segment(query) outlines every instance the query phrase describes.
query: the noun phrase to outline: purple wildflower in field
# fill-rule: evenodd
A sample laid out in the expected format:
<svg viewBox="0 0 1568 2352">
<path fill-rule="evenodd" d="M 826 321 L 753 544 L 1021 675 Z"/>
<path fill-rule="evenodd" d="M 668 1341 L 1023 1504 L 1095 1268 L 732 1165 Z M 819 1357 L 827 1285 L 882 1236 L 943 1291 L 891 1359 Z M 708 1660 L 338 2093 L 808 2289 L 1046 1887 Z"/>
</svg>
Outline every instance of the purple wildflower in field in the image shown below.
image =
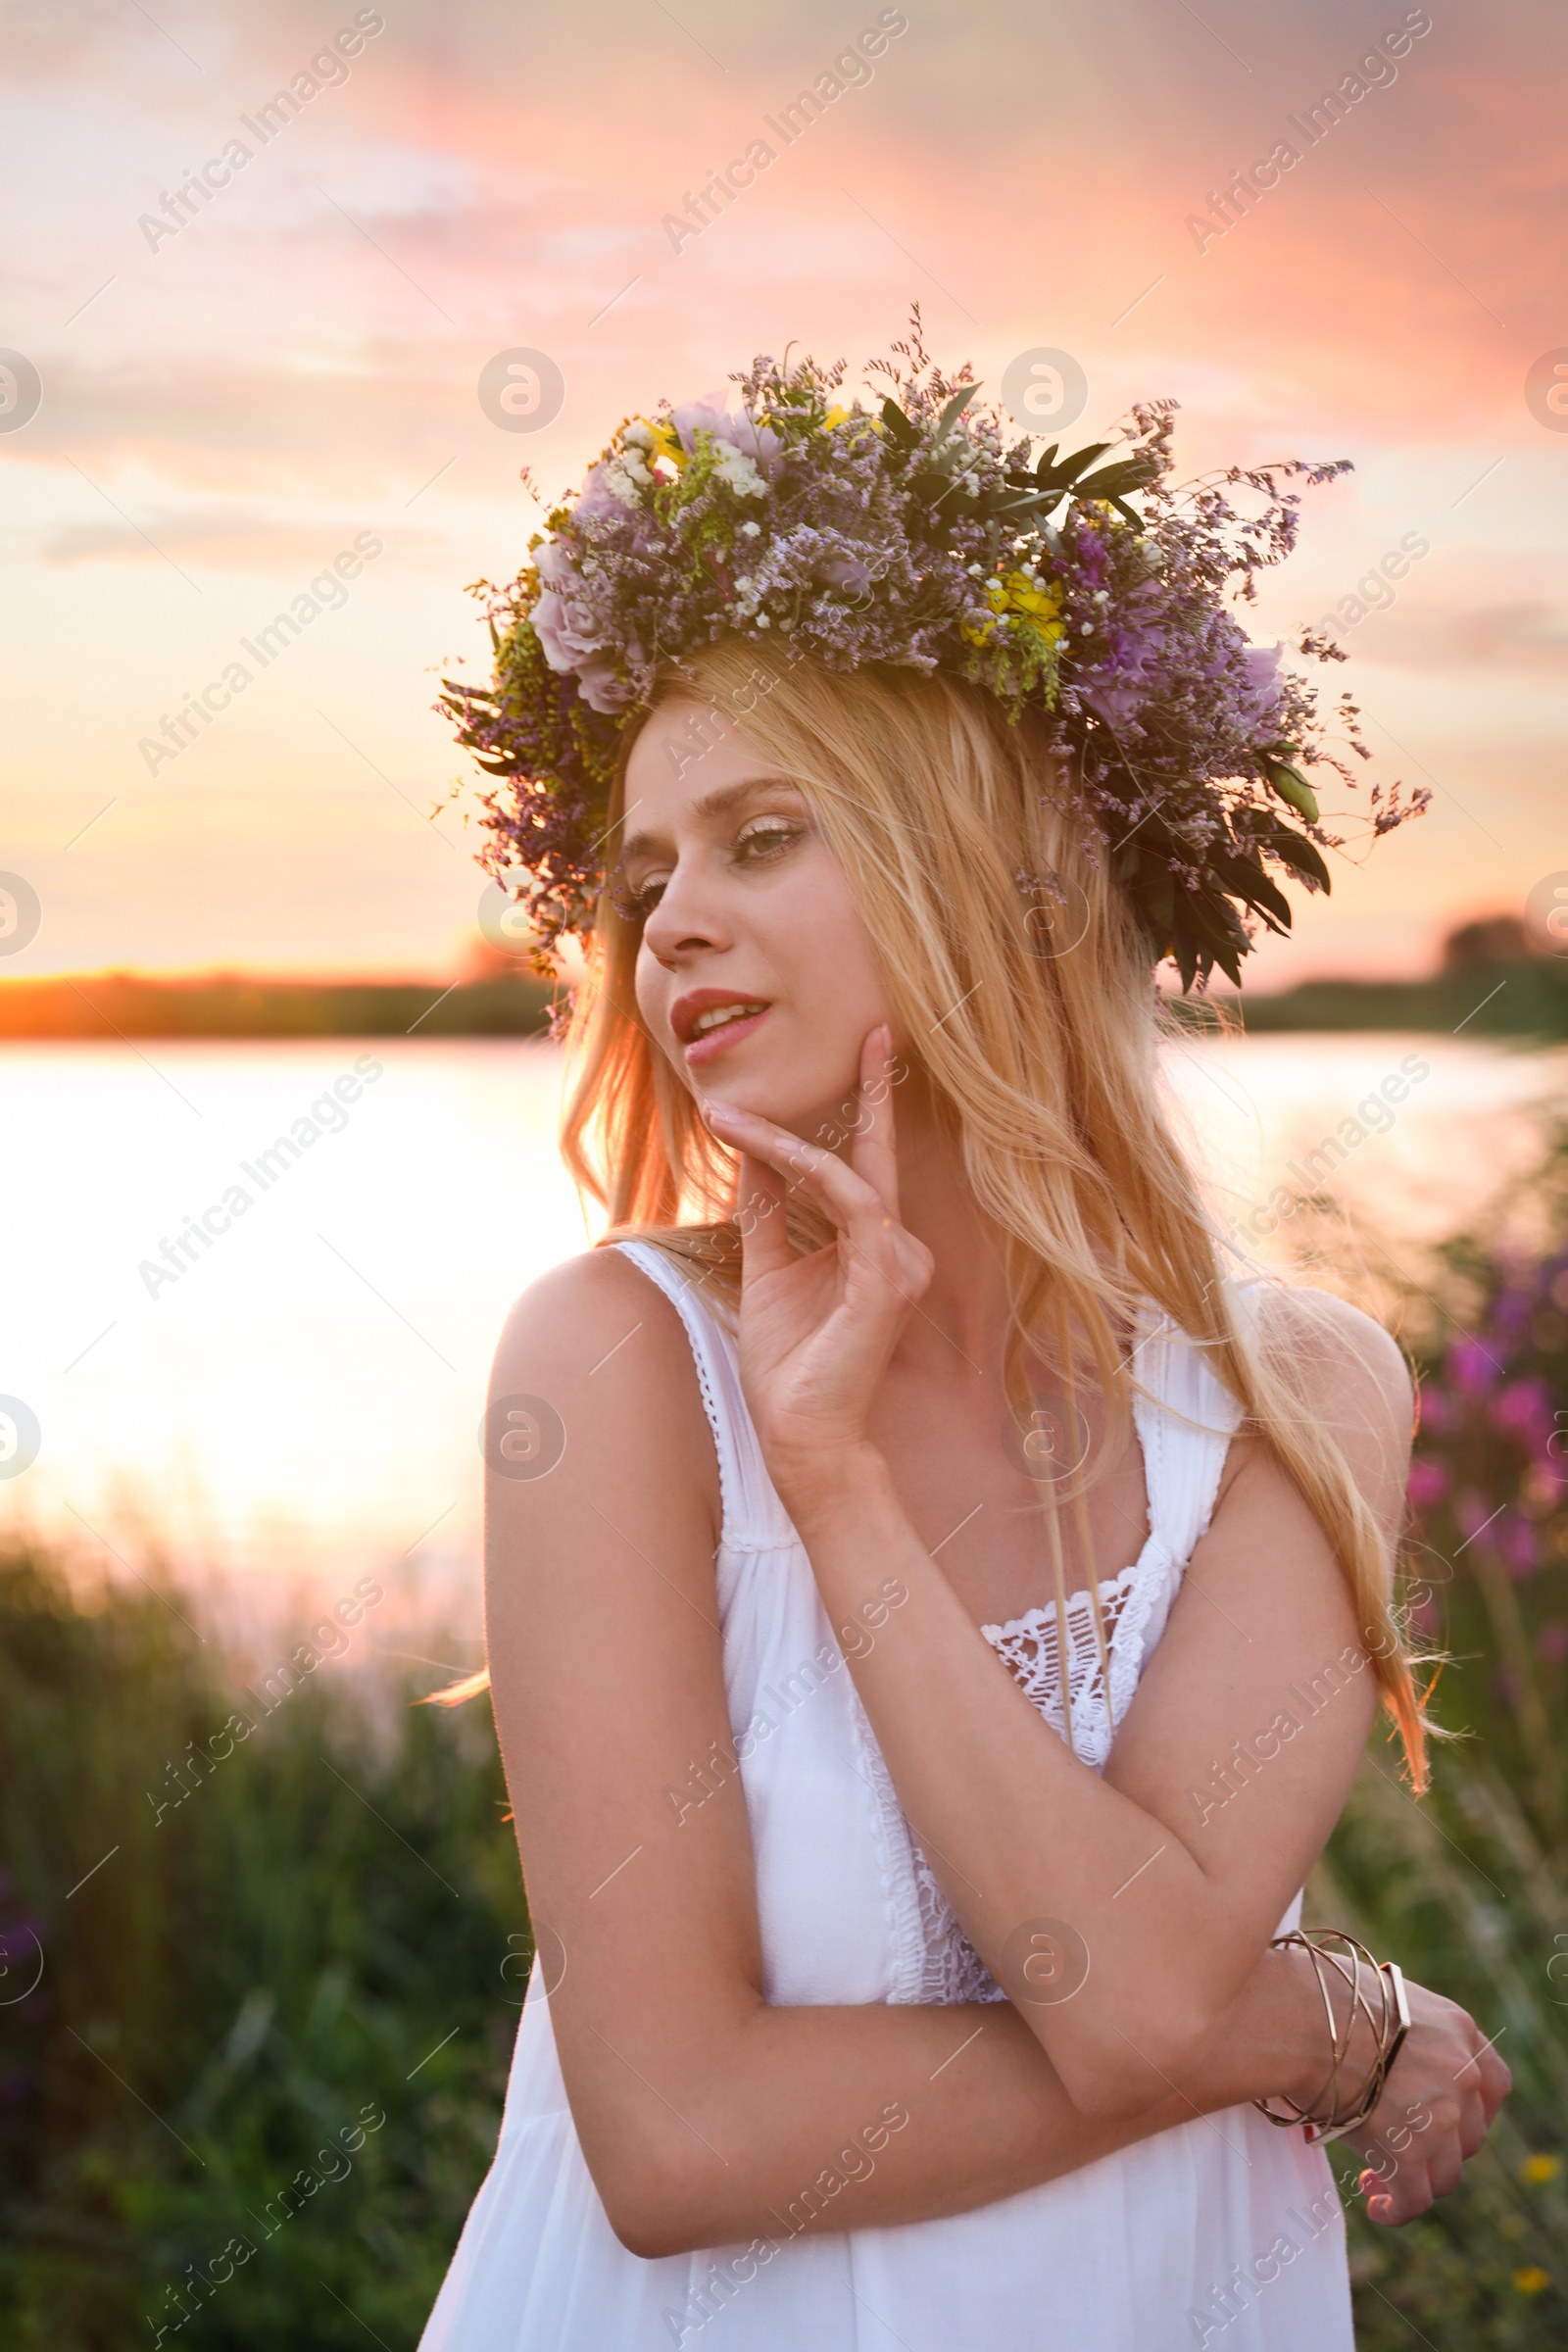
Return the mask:
<svg viewBox="0 0 1568 2352">
<path fill-rule="evenodd" d="M 1513 1383 L 1499 1393 L 1490 1408 L 1495 1426 L 1512 1438 L 1532 1459 L 1545 1459 L 1555 1427 L 1551 1390 L 1541 1376 L 1533 1376 Z"/>
<path fill-rule="evenodd" d="M 1430 1508 L 1446 1497 L 1451 1484 L 1447 1467 L 1440 1461 L 1418 1456 L 1411 1464 L 1407 1485 L 1407 1495 L 1412 1508 L 1418 1511 Z M 1423 1418 L 1424 1423 L 1430 1418 L 1424 1411 Z"/>
<path fill-rule="evenodd" d="M 1513 1513 L 1506 1513 L 1496 1526 L 1497 1549 L 1508 1572 L 1517 1579 L 1531 1576 L 1541 1564 L 1541 1545 L 1538 1531 L 1533 1522 Z"/>
<path fill-rule="evenodd" d="M 1478 1338 L 1464 1337 L 1454 1342 L 1448 1350 L 1447 1370 L 1456 1388 L 1464 1395 L 1472 1397 L 1489 1393 L 1500 1376 L 1501 1368 L 1496 1354 Z"/>
</svg>

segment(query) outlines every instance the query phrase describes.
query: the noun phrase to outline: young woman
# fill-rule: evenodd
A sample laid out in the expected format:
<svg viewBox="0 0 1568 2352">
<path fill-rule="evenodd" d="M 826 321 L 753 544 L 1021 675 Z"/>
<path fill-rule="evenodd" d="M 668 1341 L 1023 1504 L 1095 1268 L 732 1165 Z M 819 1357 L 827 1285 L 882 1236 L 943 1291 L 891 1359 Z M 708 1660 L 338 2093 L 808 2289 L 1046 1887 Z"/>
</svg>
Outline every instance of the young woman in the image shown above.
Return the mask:
<svg viewBox="0 0 1568 2352">
<path fill-rule="evenodd" d="M 899 378 L 881 424 L 828 405 L 814 370 L 748 377 L 745 418 L 705 411 L 627 428 L 539 558 L 471 739 L 526 782 L 508 815 L 559 921 L 595 831 L 615 844 L 573 1023 L 582 1055 L 567 1154 L 611 1213 L 612 1244 L 559 1268 L 518 1301 L 499 1345 L 487 1430 L 489 1670 L 537 1945 L 499 2146 L 422 2340 L 427 2352 L 633 2352 L 699 2342 L 737 2352 L 1228 2346 L 1324 2352 L 1352 2343 L 1342 2209 L 1320 2137 L 1352 2132 L 1374 2219 L 1402 2222 L 1453 2188 L 1507 2086 L 1506 2070 L 1456 2006 L 1413 1985 L 1401 2035 L 1396 1972 L 1290 1935 L 1382 1697 L 1420 1780 L 1422 1722 L 1391 1598 L 1412 1407 L 1402 1359 L 1376 1325 L 1323 1294 L 1247 1280 L 1228 1266 L 1158 1106 L 1152 958 L 1161 907 L 1179 958 L 1212 943 L 1224 864 L 1260 844 L 1233 792 L 1223 851 L 1184 804 L 1179 901 L 1108 854 L 1131 713 L 1090 707 L 1080 610 L 1111 641 L 1095 543 L 1152 536 L 1113 479 L 1059 527 L 1006 507 L 944 660 L 846 645 L 841 615 L 903 612 L 915 655 L 931 653 L 933 540 L 968 584 L 975 538 L 930 522 L 932 457 L 952 456 L 956 388 Z M 831 499 L 862 457 L 907 503 L 844 553 L 800 545 L 796 508 Z M 970 423 L 953 467 L 988 532 L 986 460 L 1017 490 L 1015 456 Z M 1051 648 L 1020 694 L 983 616 L 1012 611 Z M 1231 684 L 1293 777 L 1302 746 L 1238 662 Z M 721 573 L 701 633 L 672 591 L 692 543 Z M 625 514 L 641 538 L 617 630 L 605 618 Z M 571 677 L 578 766 L 568 771 L 551 678 Z M 1159 592 L 1202 601 L 1167 531 Z M 815 610 L 747 537 L 810 566 Z M 759 659 L 760 615 L 794 623 L 787 655 Z M 889 538 L 917 556 L 906 588 Z"/>
</svg>

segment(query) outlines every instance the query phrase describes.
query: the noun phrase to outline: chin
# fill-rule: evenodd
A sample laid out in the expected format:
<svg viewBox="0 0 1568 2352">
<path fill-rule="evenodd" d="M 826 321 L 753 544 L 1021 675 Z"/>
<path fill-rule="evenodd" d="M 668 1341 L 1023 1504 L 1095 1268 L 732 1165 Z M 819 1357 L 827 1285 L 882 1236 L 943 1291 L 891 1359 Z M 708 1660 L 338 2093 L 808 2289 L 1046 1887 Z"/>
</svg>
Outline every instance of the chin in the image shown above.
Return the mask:
<svg viewBox="0 0 1568 2352">
<path fill-rule="evenodd" d="M 815 1023 L 794 1011 L 782 1022 L 776 1008 L 756 1032 L 693 1067 L 685 1062 L 682 1046 L 673 1039 L 666 1048 L 699 1105 L 715 1097 L 807 1140 L 821 1143 L 843 1136 L 853 1118 L 859 1080 L 860 1030 L 855 1030 L 836 1045 L 825 1020 Z"/>
<path fill-rule="evenodd" d="M 833 1150 L 851 1130 L 855 1116 L 858 1078 L 853 1076 L 843 1086 L 830 1088 L 805 1083 L 786 1088 L 757 1088 L 755 1102 L 745 1102 L 738 1092 L 733 1099 L 807 1142 Z"/>
</svg>

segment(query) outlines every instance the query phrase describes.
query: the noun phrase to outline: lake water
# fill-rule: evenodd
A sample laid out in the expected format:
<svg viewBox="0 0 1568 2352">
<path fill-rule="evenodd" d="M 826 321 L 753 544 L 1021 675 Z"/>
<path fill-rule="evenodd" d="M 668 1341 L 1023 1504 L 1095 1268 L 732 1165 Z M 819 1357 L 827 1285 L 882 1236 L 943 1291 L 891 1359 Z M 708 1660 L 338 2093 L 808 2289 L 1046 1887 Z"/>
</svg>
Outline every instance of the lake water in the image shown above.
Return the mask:
<svg viewBox="0 0 1568 2352">
<path fill-rule="evenodd" d="M 478 1430 L 489 1359 L 508 1304 L 534 1275 L 586 1244 L 585 1222 L 554 1151 L 562 1057 L 540 1041 L 341 1041 L 4 1048 L 0 1188 L 7 1245 L 0 1282 L 0 1390 L 36 1416 L 37 1457 L 24 1474 L 0 1479 L 0 1529 L 68 1540 L 80 1558 L 250 1599 L 267 1618 L 319 1607 L 368 1572 L 390 1578 L 404 1604 L 379 1620 L 378 1640 L 406 1640 L 420 1617 L 453 1629 L 452 1659 L 476 1656 L 480 1484 Z M 1314 1036 L 1187 1044 L 1166 1055 L 1171 1090 L 1227 1225 L 1266 1201 L 1287 1162 L 1314 1150 L 1404 1067 L 1408 1093 L 1387 1120 L 1376 1110 L 1332 1180 L 1368 1250 L 1414 1251 L 1471 1212 L 1536 1151 L 1541 1104 L 1561 1099 L 1568 1054 L 1416 1036 Z M 1298 1222 L 1252 1243 L 1263 1256 L 1299 1239 Z M 318 1136 L 264 1159 L 279 1135 L 307 1136 Z M 186 1221 L 206 1217 L 210 1240 L 199 1247 Z"/>
</svg>

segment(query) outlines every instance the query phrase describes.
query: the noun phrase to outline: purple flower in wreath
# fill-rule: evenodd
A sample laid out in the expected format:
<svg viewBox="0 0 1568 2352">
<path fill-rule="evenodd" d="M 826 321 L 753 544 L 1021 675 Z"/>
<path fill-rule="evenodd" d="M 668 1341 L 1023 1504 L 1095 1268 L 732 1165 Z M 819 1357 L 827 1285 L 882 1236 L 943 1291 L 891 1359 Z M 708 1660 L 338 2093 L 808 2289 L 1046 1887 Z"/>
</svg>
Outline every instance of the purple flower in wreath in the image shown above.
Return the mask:
<svg viewBox="0 0 1568 2352">
<path fill-rule="evenodd" d="M 574 518 L 580 521 L 606 520 L 624 515 L 626 503 L 624 493 L 613 485 L 609 465 L 602 461 L 590 468 L 574 506 Z M 547 543 L 535 556 L 536 568 L 545 576 L 538 558 L 545 553 L 568 553 L 562 543 Z"/>
<path fill-rule="evenodd" d="M 670 421 L 687 454 L 697 454 L 701 432 L 726 443 L 752 461 L 763 475 L 771 478 L 784 446 L 778 434 L 769 426 L 759 427 L 748 413 L 733 414 L 724 404 L 722 394 L 696 401 L 678 404 L 670 411 Z"/>
<path fill-rule="evenodd" d="M 1082 670 L 1084 700 L 1097 716 L 1118 732 L 1137 730 L 1138 715 L 1162 687 L 1169 633 L 1157 620 L 1146 619 L 1135 606 L 1127 619 L 1111 630 L 1103 661 Z"/>
<path fill-rule="evenodd" d="M 1283 645 L 1277 644 L 1271 648 L 1248 646 L 1245 651 L 1244 660 L 1248 675 L 1246 695 L 1257 722 L 1265 721 L 1278 707 L 1281 697 L 1280 667 L 1283 656 Z"/>
<path fill-rule="evenodd" d="M 585 593 L 582 577 L 569 547 L 558 542 L 539 549 L 535 564 L 543 586 L 532 612 L 532 625 L 552 668 L 560 672 L 581 672 L 582 664 L 600 652 L 604 642 L 602 624 Z"/>
</svg>

